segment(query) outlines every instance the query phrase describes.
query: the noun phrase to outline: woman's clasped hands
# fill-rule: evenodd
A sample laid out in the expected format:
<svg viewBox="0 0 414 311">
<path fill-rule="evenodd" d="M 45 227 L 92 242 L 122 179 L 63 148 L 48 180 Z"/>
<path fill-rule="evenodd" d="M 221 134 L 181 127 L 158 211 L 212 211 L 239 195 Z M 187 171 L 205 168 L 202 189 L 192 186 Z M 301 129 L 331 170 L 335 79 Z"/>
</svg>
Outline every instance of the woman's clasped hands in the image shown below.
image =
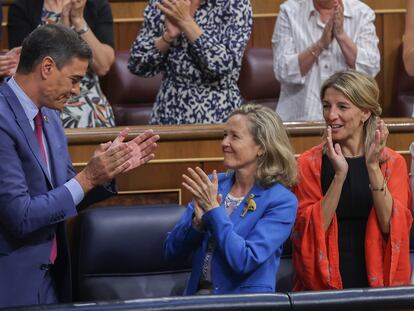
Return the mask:
<svg viewBox="0 0 414 311">
<path fill-rule="evenodd" d="M 194 7 L 193 2 L 195 1 L 187 0 L 164 0 L 156 3 L 157 6 L 166 16 L 168 18 L 175 23 L 180 26 L 186 22 L 192 21 L 197 7 Z"/>
<path fill-rule="evenodd" d="M 216 170 L 213 171 L 211 180 L 205 172 L 201 168 L 197 167 L 195 169 L 189 168 L 187 170 L 187 174 L 183 174 L 182 176 L 184 180 L 182 184 L 185 188 L 193 194 L 194 204 L 195 221 L 197 225 L 201 225 L 202 223 L 201 219 L 204 214 L 205 213 L 219 206 L 221 202 L 221 195 L 218 194 L 218 179 L 217 175 Z"/>
<path fill-rule="evenodd" d="M 167 40 L 172 42 L 174 40 L 182 33 L 186 33 L 190 40 L 194 40 L 196 38 L 200 35 L 200 30 L 197 24 L 194 19 L 195 14 L 200 4 L 200 0 L 164 0 L 156 3 L 157 8 L 164 13 L 165 17 L 165 33 L 168 35 Z"/>
<path fill-rule="evenodd" d="M 79 28 L 85 27 L 84 26 L 85 22 L 84 17 L 84 11 L 86 3 L 86 0 L 65 0 L 64 5 L 62 11 L 62 20 L 61 20 L 63 24 L 69 27 L 74 27 L 78 32 Z"/>
<path fill-rule="evenodd" d="M 344 32 L 344 9 L 343 5 L 342 0 L 335 1 L 333 13 L 327 22 L 325 26 L 324 30 L 320 39 L 320 44 L 323 49 L 328 49 L 330 45 L 334 38 L 339 40 L 342 36 Z"/>
</svg>

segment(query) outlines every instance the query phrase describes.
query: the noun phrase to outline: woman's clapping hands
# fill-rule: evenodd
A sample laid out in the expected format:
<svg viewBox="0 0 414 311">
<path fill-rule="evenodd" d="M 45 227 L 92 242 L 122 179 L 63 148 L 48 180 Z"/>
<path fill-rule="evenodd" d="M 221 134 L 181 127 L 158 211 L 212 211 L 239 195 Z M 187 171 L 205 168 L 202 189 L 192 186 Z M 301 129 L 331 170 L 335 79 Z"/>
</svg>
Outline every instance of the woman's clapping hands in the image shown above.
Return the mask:
<svg viewBox="0 0 414 311">
<path fill-rule="evenodd" d="M 197 167 L 195 169 L 189 168 L 187 169 L 188 175 L 184 174 L 183 177 L 184 181 L 182 185 L 193 194 L 196 204 L 205 212 L 217 207 L 220 205 L 221 199 L 220 195 L 218 195 L 218 179 L 217 174 L 215 170 L 213 171 L 211 180 L 205 172 L 201 168 Z"/>
</svg>

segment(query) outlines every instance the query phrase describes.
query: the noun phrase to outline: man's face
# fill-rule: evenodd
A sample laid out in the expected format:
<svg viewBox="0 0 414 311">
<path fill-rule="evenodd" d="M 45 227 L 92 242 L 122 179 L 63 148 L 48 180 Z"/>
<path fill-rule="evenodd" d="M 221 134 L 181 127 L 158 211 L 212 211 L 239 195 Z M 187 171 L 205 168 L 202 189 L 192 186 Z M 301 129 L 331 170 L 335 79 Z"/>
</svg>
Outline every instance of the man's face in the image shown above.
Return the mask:
<svg viewBox="0 0 414 311">
<path fill-rule="evenodd" d="M 41 104 L 51 109 L 62 111 L 65 104 L 71 96 L 78 95 L 80 91 L 80 81 L 85 74 L 88 66 L 88 61 L 77 57 L 74 57 L 71 61 L 59 70 L 54 61 L 51 62 L 50 67 L 50 71 L 46 74 L 45 85 L 42 94 Z"/>
</svg>

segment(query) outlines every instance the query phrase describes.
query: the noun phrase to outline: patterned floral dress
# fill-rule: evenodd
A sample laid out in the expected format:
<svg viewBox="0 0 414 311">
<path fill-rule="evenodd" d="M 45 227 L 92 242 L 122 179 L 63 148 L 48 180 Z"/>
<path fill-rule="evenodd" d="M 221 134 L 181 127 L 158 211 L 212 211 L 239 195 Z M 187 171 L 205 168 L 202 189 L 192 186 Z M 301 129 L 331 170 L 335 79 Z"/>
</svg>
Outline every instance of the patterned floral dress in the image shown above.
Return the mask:
<svg viewBox="0 0 414 311">
<path fill-rule="evenodd" d="M 91 67 L 89 67 L 87 72 L 80 84 L 80 96 L 73 96 L 66 104 L 61 114 L 62 123 L 65 128 L 80 128 L 103 127 L 111 127 L 115 126 L 114 115 L 111 107 L 101 89 L 98 76 L 93 71 Z M 50 12 L 43 7 L 41 21 L 41 25 L 45 24 L 58 23 L 61 17 L 61 13 Z"/>
<path fill-rule="evenodd" d="M 153 108 L 151 124 L 219 123 L 224 122 L 231 111 L 240 106 L 242 101 L 237 84 L 244 50 L 251 33 L 252 23 L 252 14 L 250 0 L 202 0 L 194 19 L 204 33 L 192 44 L 188 40 L 184 35 L 178 37 L 166 54 L 162 54 L 154 45 L 154 39 L 160 36 L 164 30 L 164 15 L 155 7 L 157 0 L 150 0 L 144 12 L 144 22 L 139 34 L 131 49 L 131 54 L 128 66 L 131 72 L 141 76 L 150 77 L 162 72 L 163 78 L 162 83 Z"/>
</svg>

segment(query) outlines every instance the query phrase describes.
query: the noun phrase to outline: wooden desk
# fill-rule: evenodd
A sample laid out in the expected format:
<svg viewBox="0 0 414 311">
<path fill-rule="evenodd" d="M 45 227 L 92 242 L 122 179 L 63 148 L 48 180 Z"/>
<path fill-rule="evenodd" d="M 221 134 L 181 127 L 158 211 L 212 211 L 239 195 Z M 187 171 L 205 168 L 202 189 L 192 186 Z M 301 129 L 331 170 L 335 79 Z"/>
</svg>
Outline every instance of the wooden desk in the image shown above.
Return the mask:
<svg viewBox="0 0 414 311">
<path fill-rule="evenodd" d="M 181 185 L 182 180 L 181 176 L 188 167 L 199 166 L 208 172 L 214 170 L 223 171 L 222 156 L 220 143 L 223 135 L 223 125 L 188 125 L 184 126 L 156 126 L 152 127 L 161 137 L 156 153 L 156 158 L 142 167 L 127 173 L 117 178 L 117 183 L 120 195 L 99 204 L 102 205 L 126 205 L 160 203 L 176 203 L 187 204 L 191 196 Z M 83 168 L 98 144 L 114 139 L 121 128 L 108 129 L 66 130 L 69 143 L 69 148 L 75 168 L 79 170 Z M 293 146 L 297 155 L 315 145 L 321 142 L 321 134 L 324 128 L 323 123 L 285 123 Z M 403 155 L 407 161 L 410 165 L 409 145 L 414 139 L 414 119 L 386 119 L 390 133 L 387 145 Z M 150 126 L 131 127 L 130 137 L 134 137 Z"/>
</svg>

